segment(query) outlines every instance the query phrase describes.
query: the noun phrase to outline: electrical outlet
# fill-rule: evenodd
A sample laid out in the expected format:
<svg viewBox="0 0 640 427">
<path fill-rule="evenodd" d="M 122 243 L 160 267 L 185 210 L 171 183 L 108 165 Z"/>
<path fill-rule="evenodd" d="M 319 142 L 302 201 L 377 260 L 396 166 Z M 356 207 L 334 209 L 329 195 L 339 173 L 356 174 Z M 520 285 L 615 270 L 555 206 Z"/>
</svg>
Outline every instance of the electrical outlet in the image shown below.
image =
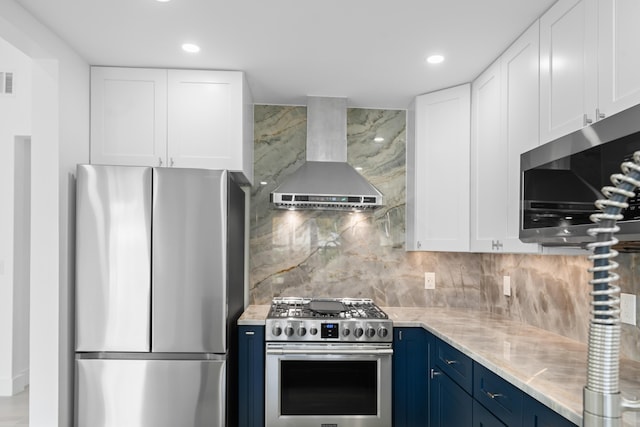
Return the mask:
<svg viewBox="0 0 640 427">
<path fill-rule="evenodd" d="M 425 279 L 424 288 L 427 289 L 435 289 L 435 272 L 426 272 L 424 273 Z"/>
<path fill-rule="evenodd" d="M 510 276 L 503 276 L 503 295 L 507 296 L 511 296 L 511 287 Z"/>
<path fill-rule="evenodd" d="M 621 311 L 620 316 L 622 322 L 627 324 L 636 325 L 636 294 L 630 294 L 622 293 L 620 307 Z"/>
</svg>

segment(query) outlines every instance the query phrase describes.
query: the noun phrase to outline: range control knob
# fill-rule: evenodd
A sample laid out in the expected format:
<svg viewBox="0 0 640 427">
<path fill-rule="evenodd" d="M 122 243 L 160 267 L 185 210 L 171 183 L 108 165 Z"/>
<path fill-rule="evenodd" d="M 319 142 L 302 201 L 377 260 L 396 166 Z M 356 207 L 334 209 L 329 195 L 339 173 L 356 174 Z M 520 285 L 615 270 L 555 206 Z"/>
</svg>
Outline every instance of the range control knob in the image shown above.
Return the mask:
<svg viewBox="0 0 640 427">
<path fill-rule="evenodd" d="M 368 327 L 366 333 L 367 337 L 371 338 L 374 337 L 375 337 L 376 333 L 375 329 Z"/>
<path fill-rule="evenodd" d="M 354 335 L 358 338 L 359 338 L 363 335 L 364 331 L 363 328 L 359 327 L 357 327 L 354 331 Z"/>
<path fill-rule="evenodd" d="M 297 332 L 299 336 L 305 336 L 307 332 L 306 328 L 302 326 L 298 328 Z"/>
<path fill-rule="evenodd" d="M 273 327 L 272 332 L 274 336 L 280 336 L 282 333 L 282 328 L 278 325 L 277 325 Z"/>
<path fill-rule="evenodd" d="M 378 335 L 382 338 L 384 338 L 388 336 L 388 332 L 387 328 L 383 327 L 380 327 L 378 330 Z"/>
<path fill-rule="evenodd" d="M 311 335 L 316 335 L 318 332 L 317 328 L 313 327 L 311 327 L 309 332 L 310 332 Z"/>
<path fill-rule="evenodd" d="M 286 336 L 290 337 L 291 336 L 293 335 L 294 331 L 293 327 L 290 325 L 288 325 L 285 329 L 284 331 Z"/>
<path fill-rule="evenodd" d="M 344 328 L 342 332 L 344 336 L 349 336 L 351 331 L 348 328 Z"/>
</svg>

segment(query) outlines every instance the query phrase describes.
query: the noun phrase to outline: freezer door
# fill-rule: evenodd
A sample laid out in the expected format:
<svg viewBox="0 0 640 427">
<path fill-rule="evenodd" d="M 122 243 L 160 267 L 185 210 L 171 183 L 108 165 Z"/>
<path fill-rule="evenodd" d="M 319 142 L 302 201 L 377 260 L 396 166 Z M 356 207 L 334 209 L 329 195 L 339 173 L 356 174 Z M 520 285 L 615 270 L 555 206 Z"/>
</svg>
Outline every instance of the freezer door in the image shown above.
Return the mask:
<svg viewBox="0 0 640 427">
<path fill-rule="evenodd" d="M 227 315 L 226 294 L 226 227 L 227 173 L 223 171 L 194 169 L 154 168 L 153 206 L 152 329 L 152 352 L 185 352 L 226 353 L 226 319 Z"/>
<path fill-rule="evenodd" d="M 135 167 L 80 165 L 77 167 L 76 206 L 76 351 L 115 351 L 148 352 L 150 348 L 151 233 L 151 187 L 152 172 L 151 168 Z"/>
<path fill-rule="evenodd" d="M 76 415 L 75 427 L 224 427 L 225 413 L 225 400 L 224 389 L 226 370 L 226 360 L 125 360 L 84 359 L 77 360 Z"/>
</svg>

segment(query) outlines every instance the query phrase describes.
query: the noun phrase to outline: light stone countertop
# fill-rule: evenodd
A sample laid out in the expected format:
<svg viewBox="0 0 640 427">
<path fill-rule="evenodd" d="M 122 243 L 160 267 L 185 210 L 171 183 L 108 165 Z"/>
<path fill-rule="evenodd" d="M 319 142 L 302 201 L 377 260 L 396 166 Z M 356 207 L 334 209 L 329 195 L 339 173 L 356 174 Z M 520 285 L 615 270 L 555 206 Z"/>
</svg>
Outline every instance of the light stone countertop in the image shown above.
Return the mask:
<svg viewBox="0 0 640 427">
<path fill-rule="evenodd" d="M 238 320 L 237 324 L 245 326 L 265 325 L 265 320 L 268 314 L 271 305 L 249 305 L 245 310 Z"/>
<path fill-rule="evenodd" d="M 582 425 L 582 394 L 586 381 L 587 345 L 548 331 L 486 312 L 467 309 L 431 308 L 381 307 L 393 321 L 395 327 L 421 327 L 453 346 L 577 425 Z M 620 366 L 620 385 L 623 396 L 629 399 L 640 399 L 640 363 L 622 358 Z M 248 307 L 238 321 L 238 325 L 263 325 L 269 309 L 269 305 L 254 305 Z M 625 412 L 624 426 L 640 426 L 640 413 Z"/>
</svg>

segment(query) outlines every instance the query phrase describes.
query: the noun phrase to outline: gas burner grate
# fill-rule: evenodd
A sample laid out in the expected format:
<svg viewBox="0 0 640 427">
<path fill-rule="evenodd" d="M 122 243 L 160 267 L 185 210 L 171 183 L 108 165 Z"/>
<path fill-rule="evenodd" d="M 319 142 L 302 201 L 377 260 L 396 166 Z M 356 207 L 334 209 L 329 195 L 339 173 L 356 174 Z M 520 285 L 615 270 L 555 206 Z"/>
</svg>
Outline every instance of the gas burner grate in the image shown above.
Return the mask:
<svg viewBox="0 0 640 427">
<path fill-rule="evenodd" d="M 268 318 L 317 318 L 340 319 L 387 319 L 388 317 L 371 299 L 355 299 L 351 298 L 337 299 L 319 299 L 315 300 L 310 298 L 286 297 L 284 298 L 274 298 L 271 307 Z M 346 307 L 344 311 L 333 313 L 326 313 L 315 311 L 310 309 L 310 305 L 311 301 L 333 301 L 340 302 Z"/>
</svg>

